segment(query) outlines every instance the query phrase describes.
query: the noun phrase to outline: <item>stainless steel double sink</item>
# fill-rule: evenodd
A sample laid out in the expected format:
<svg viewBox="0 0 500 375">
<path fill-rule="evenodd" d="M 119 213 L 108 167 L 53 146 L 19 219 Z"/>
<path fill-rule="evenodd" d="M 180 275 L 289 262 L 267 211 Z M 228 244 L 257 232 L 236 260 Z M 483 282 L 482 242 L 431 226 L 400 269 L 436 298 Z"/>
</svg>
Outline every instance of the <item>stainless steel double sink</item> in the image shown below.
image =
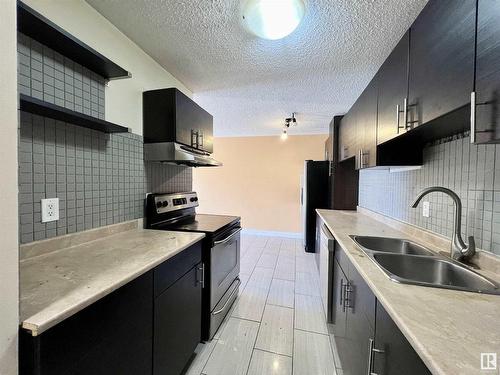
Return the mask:
<svg viewBox="0 0 500 375">
<path fill-rule="evenodd" d="M 498 284 L 475 272 L 458 262 L 435 253 L 421 245 L 405 239 L 351 235 L 352 239 L 364 253 L 368 255 L 391 280 L 400 283 L 459 290 L 489 294 L 500 294 L 500 289 Z"/>
</svg>

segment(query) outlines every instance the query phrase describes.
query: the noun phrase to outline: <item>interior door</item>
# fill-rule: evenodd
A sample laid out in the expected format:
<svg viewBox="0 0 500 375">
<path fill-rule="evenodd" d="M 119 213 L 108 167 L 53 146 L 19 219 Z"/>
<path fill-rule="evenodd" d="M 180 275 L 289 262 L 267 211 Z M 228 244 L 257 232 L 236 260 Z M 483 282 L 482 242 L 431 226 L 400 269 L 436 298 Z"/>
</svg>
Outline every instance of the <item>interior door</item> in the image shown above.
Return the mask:
<svg viewBox="0 0 500 375">
<path fill-rule="evenodd" d="M 377 145 L 387 141 L 406 131 L 405 122 L 405 105 L 408 94 L 408 79 L 409 45 L 409 31 L 407 31 L 383 64 L 378 73 L 378 100 Z"/>
<path fill-rule="evenodd" d="M 499 20 L 500 16 L 500 2 L 491 0 L 478 0 L 478 7 L 476 65 L 475 98 L 474 108 L 475 112 L 475 129 L 472 129 L 474 134 L 470 134 L 474 143 L 500 142 L 500 112 L 499 108 L 500 102 L 500 24 Z"/>
<path fill-rule="evenodd" d="M 408 126 L 418 126 L 469 104 L 474 78 L 474 58 L 476 7 L 476 0 L 430 0 L 411 27 L 410 33 L 409 84 L 408 114 L 409 112 Z"/>
</svg>

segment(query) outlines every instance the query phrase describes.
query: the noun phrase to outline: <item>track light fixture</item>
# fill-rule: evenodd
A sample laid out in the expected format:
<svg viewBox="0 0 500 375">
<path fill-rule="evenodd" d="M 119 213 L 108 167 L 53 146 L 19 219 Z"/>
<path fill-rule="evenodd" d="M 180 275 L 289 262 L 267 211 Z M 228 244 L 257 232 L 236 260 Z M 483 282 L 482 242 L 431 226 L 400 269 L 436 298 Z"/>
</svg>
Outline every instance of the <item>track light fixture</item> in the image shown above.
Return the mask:
<svg viewBox="0 0 500 375">
<path fill-rule="evenodd" d="M 285 127 L 288 128 L 289 128 L 290 124 L 295 125 L 293 126 L 297 125 L 297 121 L 295 117 L 296 113 L 294 112 L 293 111 L 291 117 L 285 118 Z"/>
</svg>

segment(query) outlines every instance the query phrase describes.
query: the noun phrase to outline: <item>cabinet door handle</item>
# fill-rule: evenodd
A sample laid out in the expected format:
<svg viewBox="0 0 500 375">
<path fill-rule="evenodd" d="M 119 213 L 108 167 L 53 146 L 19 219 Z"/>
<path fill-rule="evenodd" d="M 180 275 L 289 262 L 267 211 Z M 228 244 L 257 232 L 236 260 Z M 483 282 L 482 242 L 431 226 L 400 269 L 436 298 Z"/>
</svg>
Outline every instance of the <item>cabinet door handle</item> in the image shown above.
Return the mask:
<svg viewBox="0 0 500 375">
<path fill-rule="evenodd" d="M 403 128 L 406 129 L 408 126 L 408 101 L 407 97 L 405 97 L 403 103 L 404 109 L 403 107 L 403 112 L 404 124 Z"/>
<path fill-rule="evenodd" d="M 198 270 L 201 271 L 201 280 L 197 280 L 197 283 L 201 284 L 203 289 L 204 287 L 205 289 L 205 265 L 203 262 L 199 268 L 198 266 Z"/>
<path fill-rule="evenodd" d="M 402 111 L 399 104 L 396 105 L 396 120 L 397 126 L 396 133 L 399 134 L 400 129 L 404 129 L 406 128 L 407 114 L 407 98 L 404 98 L 403 105 L 403 109 Z M 400 125 L 400 114 L 403 113 L 403 117 L 405 122 L 403 126 Z"/>
<path fill-rule="evenodd" d="M 374 339 L 370 337 L 369 342 L 368 362 L 367 371 L 367 375 L 378 375 L 377 373 L 373 372 L 373 361 L 374 353 L 384 353 L 384 350 L 375 348 L 374 343 Z"/>
<path fill-rule="evenodd" d="M 344 300 L 345 308 L 351 308 L 351 310 L 354 306 L 351 303 L 351 294 L 353 291 L 353 289 L 350 283 L 351 282 L 347 282 L 345 288 L 345 293 Z"/>
<path fill-rule="evenodd" d="M 198 132 L 196 132 L 193 130 L 191 130 L 191 146 L 195 148 L 198 148 Z"/>
<path fill-rule="evenodd" d="M 344 291 L 345 285 L 343 279 L 341 279 L 340 286 L 340 301 L 339 301 L 341 306 L 342 306 L 344 313 L 346 310 L 346 308 L 344 302 Z"/>
<path fill-rule="evenodd" d="M 476 94 L 473 90 L 473 92 L 471 92 L 471 105 L 470 112 L 471 110 L 470 117 L 470 141 L 473 145 L 476 141 Z"/>
</svg>

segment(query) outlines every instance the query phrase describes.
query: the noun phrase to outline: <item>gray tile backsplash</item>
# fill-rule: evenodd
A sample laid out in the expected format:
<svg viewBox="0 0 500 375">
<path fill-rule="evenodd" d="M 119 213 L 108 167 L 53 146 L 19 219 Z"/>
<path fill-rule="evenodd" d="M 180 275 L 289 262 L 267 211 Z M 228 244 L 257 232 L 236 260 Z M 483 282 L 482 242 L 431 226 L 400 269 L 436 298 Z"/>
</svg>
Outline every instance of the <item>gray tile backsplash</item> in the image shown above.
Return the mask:
<svg viewBox="0 0 500 375">
<path fill-rule="evenodd" d="M 23 94 L 82 113 L 104 120 L 105 108 L 105 82 L 104 78 L 23 34 L 18 33 L 18 92 Z"/>
<path fill-rule="evenodd" d="M 192 168 L 154 163 L 145 163 L 143 157 L 143 138 L 135 134 L 108 134 L 20 111 L 19 155 L 19 198 L 20 242 L 25 243 L 143 217 L 144 213 L 144 199 L 146 192 L 167 192 L 190 191 L 192 187 Z M 96 74 L 23 35 L 18 33 L 18 92 L 58 105 L 99 118 L 104 118 L 104 79 Z M 60 201 L 60 220 L 48 223 L 41 223 L 41 199 L 58 197 Z"/>
<path fill-rule="evenodd" d="M 426 187 L 439 185 L 449 188 L 458 194 L 463 203 L 462 224 L 462 235 L 467 236 L 474 235 L 478 247 L 500 255 L 500 145 L 470 145 L 470 137 L 466 134 L 437 142 L 424 148 L 424 164 L 422 169 L 393 173 L 388 170 L 364 170 L 360 172 L 359 205 L 366 208 L 402 221 L 407 222 L 446 236 L 450 238 L 453 230 L 454 208 L 452 200 L 442 193 L 432 193 L 423 199 L 430 202 L 430 218 L 422 217 L 422 205 L 415 209 L 409 207 L 419 191 Z"/>
</svg>

